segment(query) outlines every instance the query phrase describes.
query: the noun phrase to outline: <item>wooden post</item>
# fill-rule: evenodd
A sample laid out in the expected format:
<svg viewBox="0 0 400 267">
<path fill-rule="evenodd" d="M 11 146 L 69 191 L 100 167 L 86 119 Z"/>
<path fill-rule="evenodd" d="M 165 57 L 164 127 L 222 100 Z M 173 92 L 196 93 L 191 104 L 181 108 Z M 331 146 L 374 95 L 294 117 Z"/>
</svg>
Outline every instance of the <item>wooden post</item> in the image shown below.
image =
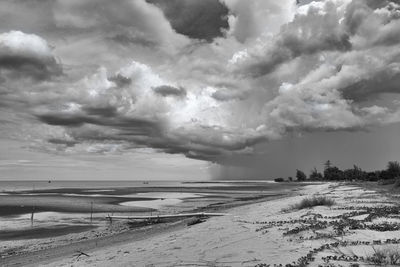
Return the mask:
<svg viewBox="0 0 400 267">
<path fill-rule="evenodd" d="M 93 200 L 91 203 L 91 211 L 90 218 L 90 222 L 92 222 L 93 206 Z"/>
<path fill-rule="evenodd" d="M 35 206 L 33 206 L 31 216 L 31 226 L 33 226 L 34 214 L 35 210 Z"/>
</svg>

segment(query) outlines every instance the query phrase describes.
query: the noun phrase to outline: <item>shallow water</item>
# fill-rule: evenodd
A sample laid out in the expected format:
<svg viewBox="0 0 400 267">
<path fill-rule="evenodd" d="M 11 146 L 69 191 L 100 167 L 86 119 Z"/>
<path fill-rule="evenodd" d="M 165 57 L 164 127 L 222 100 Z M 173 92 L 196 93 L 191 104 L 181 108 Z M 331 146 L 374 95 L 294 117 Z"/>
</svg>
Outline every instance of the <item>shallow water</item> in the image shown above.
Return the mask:
<svg viewBox="0 0 400 267">
<path fill-rule="evenodd" d="M 142 198 L 135 201 L 123 201 L 118 204 L 114 201 L 112 205 L 131 206 L 157 209 L 153 212 L 131 212 L 117 213 L 112 211 L 92 214 L 92 222 L 90 218 L 90 212 L 72 213 L 48 211 L 35 213 L 32 226 L 31 212 L 20 215 L 12 216 L 0 215 L 0 231 L 25 231 L 29 229 L 77 226 L 92 224 L 96 226 L 107 225 L 106 215 L 110 214 L 117 215 L 134 215 L 167 214 L 186 212 L 200 207 L 204 207 L 210 204 L 235 201 L 235 197 L 252 197 L 261 194 L 266 195 L 287 189 L 289 185 L 272 183 L 268 181 L 254 181 L 200 182 L 154 181 L 145 182 L 140 181 L 57 181 L 50 183 L 43 181 L 22 181 L 10 182 L 0 181 L 0 194 L 21 196 L 25 195 L 34 196 L 50 195 L 59 196 L 103 198 Z M 30 191 L 41 189 L 49 190 L 42 193 L 38 191 Z M 160 192 L 156 192 L 158 187 L 162 187 Z M 153 187 L 146 192 L 147 187 Z M 138 193 L 136 188 L 142 188 Z"/>
</svg>

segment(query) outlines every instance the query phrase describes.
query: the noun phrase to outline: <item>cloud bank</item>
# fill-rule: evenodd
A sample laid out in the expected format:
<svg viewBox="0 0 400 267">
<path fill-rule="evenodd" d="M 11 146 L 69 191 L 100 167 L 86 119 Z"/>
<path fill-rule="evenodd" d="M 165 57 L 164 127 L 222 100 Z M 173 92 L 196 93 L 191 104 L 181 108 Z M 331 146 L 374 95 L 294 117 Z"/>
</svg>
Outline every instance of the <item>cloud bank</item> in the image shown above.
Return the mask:
<svg viewBox="0 0 400 267">
<path fill-rule="evenodd" d="M 7 106 L 19 114 L 31 114 L 25 120 L 45 126 L 47 133 L 40 136 L 49 142 L 41 144 L 70 152 L 77 151 L 84 145 L 92 152 L 100 151 L 92 148 L 101 146 L 101 154 L 108 150 L 121 152 L 144 148 L 215 162 L 234 154 L 252 154 L 256 144 L 282 138 L 292 132 L 341 131 L 358 131 L 372 126 L 399 122 L 400 116 L 399 102 L 390 101 L 398 98 L 400 75 L 400 5 L 395 1 L 335 0 L 312 2 L 296 5 L 295 1 L 256 1 L 248 2 L 231 0 L 197 2 L 191 1 L 125 1 L 87 1 L 56 1 L 53 7 L 54 20 L 47 23 L 56 29 L 64 29 L 66 37 L 65 43 L 57 31 L 48 35 L 50 42 L 36 35 L 15 31 L 4 32 L 0 36 L 0 51 L 1 89 Z M 65 55 L 67 50 L 73 56 L 90 49 L 98 52 L 87 66 L 84 60 L 79 64 L 79 56 L 74 57 L 73 64 L 62 70 L 60 61 L 73 61 Z M 195 12 L 199 4 L 204 12 L 212 7 L 218 7 L 217 11 L 204 17 Z M 31 77 L 34 81 L 28 89 L 19 76 Z M 55 50 L 50 47 L 49 42 L 57 43 Z M 199 25 L 206 21 L 214 26 Z M 75 52 L 71 47 L 84 49 Z M 99 61 L 94 72 L 93 63 Z M 62 55 L 58 60 L 54 53 Z M 63 77 L 51 80 L 63 73 Z"/>
</svg>

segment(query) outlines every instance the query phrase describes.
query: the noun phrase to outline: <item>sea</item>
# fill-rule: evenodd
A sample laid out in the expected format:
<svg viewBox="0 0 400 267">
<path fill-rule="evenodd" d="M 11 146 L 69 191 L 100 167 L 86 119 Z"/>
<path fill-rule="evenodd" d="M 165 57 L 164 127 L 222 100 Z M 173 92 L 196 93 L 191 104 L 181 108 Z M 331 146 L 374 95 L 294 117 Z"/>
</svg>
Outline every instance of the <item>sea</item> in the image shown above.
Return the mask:
<svg viewBox="0 0 400 267">
<path fill-rule="evenodd" d="M 212 181 L 176 180 L 150 180 L 152 181 L 144 180 L 7 180 L 1 181 L 0 179 L 0 192 L 29 190 L 48 189 L 73 188 L 95 189 L 108 188 L 139 187 L 174 187 L 178 188 L 183 187 L 204 187 L 227 186 L 237 186 L 258 184 L 264 186 L 270 184 L 277 184 L 272 181 L 248 180 L 230 180 Z"/>
</svg>

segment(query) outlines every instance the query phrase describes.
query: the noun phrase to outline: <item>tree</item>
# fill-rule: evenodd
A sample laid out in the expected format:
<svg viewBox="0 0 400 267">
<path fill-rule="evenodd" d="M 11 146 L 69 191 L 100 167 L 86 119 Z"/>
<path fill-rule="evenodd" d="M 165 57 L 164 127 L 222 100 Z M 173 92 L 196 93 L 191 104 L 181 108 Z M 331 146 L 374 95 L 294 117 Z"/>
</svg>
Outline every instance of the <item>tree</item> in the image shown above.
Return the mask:
<svg viewBox="0 0 400 267">
<path fill-rule="evenodd" d="M 392 179 L 395 178 L 400 177 L 400 166 L 399 162 L 395 161 L 391 161 L 387 163 L 387 168 L 386 170 L 388 179 Z"/>
<path fill-rule="evenodd" d="M 292 177 L 288 177 L 289 182 L 292 182 L 293 180 L 293 178 Z"/>
<path fill-rule="evenodd" d="M 344 175 L 343 171 L 338 168 L 338 167 L 335 166 L 331 167 L 333 166 L 325 168 L 324 173 L 324 179 L 329 180 L 342 180 L 344 179 Z"/>
<path fill-rule="evenodd" d="M 321 180 L 323 179 L 323 175 L 314 167 L 313 171 L 312 169 L 310 174 L 309 176 L 310 180 Z"/>
<path fill-rule="evenodd" d="M 297 169 L 296 171 L 296 175 L 297 181 L 305 181 L 307 177 L 304 172 L 301 171 Z"/>
<path fill-rule="evenodd" d="M 374 172 L 370 172 L 366 173 L 366 180 L 369 181 L 378 181 L 378 179 L 379 181 L 380 171 L 372 171 Z"/>
<path fill-rule="evenodd" d="M 367 173 L 362 170 L 362 169 L 355 165 L 354 165 L 352 169 L 348 169 L 344 171 L 344 179 L 349 180 L 366 180 L 367 174 Z"/>
<path fill-rule="evenodd" d="M 331 164 L 330 160 L 327 160 L 324 165 L 324 170 L 331 168 Z"/>
</svg>

